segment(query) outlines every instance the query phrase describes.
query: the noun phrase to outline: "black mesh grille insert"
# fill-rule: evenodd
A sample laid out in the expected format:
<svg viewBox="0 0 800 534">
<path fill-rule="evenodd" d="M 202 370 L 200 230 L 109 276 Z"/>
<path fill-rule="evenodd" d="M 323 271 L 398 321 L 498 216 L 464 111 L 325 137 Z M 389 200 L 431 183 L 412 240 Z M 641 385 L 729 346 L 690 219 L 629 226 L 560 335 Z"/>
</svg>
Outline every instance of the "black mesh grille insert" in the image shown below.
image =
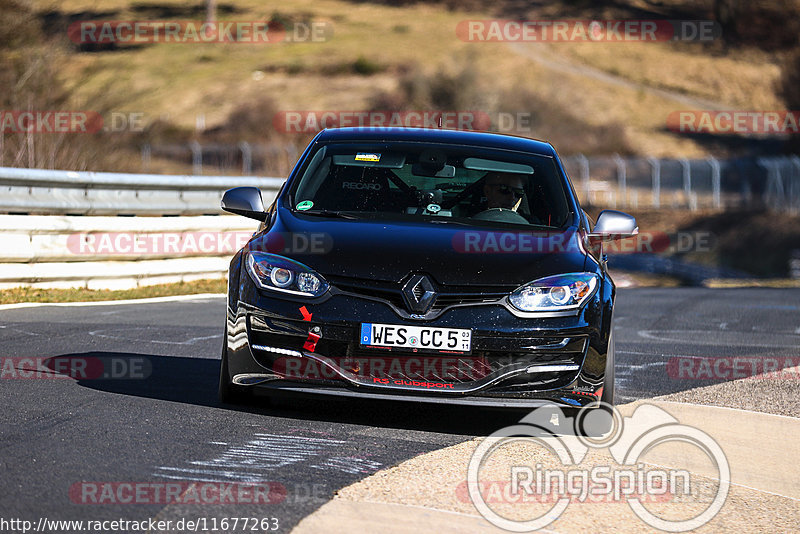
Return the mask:
<svg viewBox="0 0 800 534">
<path fill-rule="evenodd" d="M 384 282 L 343 277 L 325 276 L 335 287 L 347 292 L 374 298 L 378 298 L 389 302 L 397 308 L 406 309 L 401 290 L 401 283 Z M 492 287 L 491 291 L 483 292 L 475 291 L 475 287 L 465 286 L 441 286 L 438 290 L 432 309 L 439 310 L 456 304 L 474 304 L 492 302 L 499 300 L 513 291 L 517 287 Z M 422 287 L 418 286 L 414 290 L 415 296 L 419 299 L 425 291 Z"/>
</svg>

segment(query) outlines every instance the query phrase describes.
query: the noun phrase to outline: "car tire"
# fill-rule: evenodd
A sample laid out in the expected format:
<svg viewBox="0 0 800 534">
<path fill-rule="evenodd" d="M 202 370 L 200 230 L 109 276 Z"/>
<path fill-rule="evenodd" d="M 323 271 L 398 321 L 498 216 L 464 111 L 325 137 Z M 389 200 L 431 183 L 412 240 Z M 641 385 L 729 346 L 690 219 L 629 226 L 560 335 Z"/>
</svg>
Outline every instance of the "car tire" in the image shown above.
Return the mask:
<svg viewBox="0 0 800 534">
<path fill-rule="evenodd" d="M 227 342 L 227 327 L 223 339 L 218 390 L 218 398 L 221 403 L 228 404 L 241 404 L 246 402 L 250 397 L 249 393 L 239 386 L 235 385 L 231 381 L 228 365 Z"/>
<path fill-rule="evenodd" d="M 603 391 L 600 401 L 611 406 L 615 406 L 615 344 L 613 330 L 613 326 L 612 328 L 609 337 L 606 360 L 605 375 L 604 380 Z"/>
<path fill-rule="evenodd" d="M 593 438 L 598 438 L 604 436 L 613 429 L 614 422 L 614 418 L 612 414 L 615 404 L 615 345 L 613 332 L 613 328 L 609 336 L 606 360 L 605 372 L 603 384 L 603 391 L 601 395 L 599 407 L 589 408 L 584 408 L 571 412 L 575 426 L 575 430 L 578 435 Z M 582 416 L 582 411 L 587 409 L 595 410 L 601 410 L 607 413 L 607 417 L 603 418 L 595 418 L 587 419 Z"/>
</svg>

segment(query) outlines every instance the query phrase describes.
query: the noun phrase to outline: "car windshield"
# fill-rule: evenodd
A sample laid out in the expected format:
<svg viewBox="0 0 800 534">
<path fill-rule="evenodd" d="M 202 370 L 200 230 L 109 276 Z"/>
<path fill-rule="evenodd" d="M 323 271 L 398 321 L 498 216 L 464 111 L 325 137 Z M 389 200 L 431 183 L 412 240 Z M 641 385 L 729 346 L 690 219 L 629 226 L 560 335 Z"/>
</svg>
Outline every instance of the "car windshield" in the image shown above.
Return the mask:
<svg viewBox="0 0 800 534">
<path fill-rule="evenodd" d="M 319 147 L 292 188 L 290 199 L 294 210 L 305 214 L 347 218 L 402 219 L 439 223 L 446 222 L 479 226 L 512 225 L 562 227 L 568 219 L 569 209 L 565 191 L 565 184 L 552 157 L 458 145 L 436 145 L 416 143 L 349 144 L 333 143 Z"/>
</svg>

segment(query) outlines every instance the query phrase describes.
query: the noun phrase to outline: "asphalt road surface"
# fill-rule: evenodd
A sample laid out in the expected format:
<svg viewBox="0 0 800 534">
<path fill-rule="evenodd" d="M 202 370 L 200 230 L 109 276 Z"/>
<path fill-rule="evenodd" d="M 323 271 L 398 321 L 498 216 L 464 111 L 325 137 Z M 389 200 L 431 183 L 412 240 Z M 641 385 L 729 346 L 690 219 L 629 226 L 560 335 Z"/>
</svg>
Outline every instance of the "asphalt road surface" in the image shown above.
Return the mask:
<svg viewBox="0 0 800 534">
<path fill-rule="evenodd" d="M 483 435 L 519 420 L 520 414 L 467 408 L 351 401 L 308 400 L 236 409 L 218 404 L 216 393 L 225 299 L 209 298 L 204 300 L 99 306 L 45 306 L 0 310 L 0 341 L 3 378 L 0 383 L 4 415 L 0 424 L 0 520 L 78 520 L 169 520 L 175 533 L 178 520 L 194 520 L 208 531 L 223 518 L 275 518 L 282 533 L 331 498 L 337 489 L 419 454 Z M 800 289 L 620 289 L 616 312 L 618 403 L 651 397 L 718 382 L 705 379 L 696 366 L 680 367 L 676 359 L 738 356 L 797 359 L 800 330 Z M 256 484 L 272 493 L 218 495 L 226 502 L 220 505 L 213 494 L 191 495 L 191 481 L 207 489 Z M 180 484 L 181 498 L 171 504 L 163 501 L 169 484 Z M 41 373 L 26 372 L 23 357 L 40 358 Z M 226 530 L 234 531 L 231 519 Z"/>
</svg>

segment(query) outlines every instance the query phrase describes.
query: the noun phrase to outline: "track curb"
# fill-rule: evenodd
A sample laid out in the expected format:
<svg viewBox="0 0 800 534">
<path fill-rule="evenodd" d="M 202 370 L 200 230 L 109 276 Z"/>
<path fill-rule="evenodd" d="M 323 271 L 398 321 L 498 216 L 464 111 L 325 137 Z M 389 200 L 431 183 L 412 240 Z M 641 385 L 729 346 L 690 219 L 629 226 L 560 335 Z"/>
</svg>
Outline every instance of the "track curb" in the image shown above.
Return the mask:
<svg viewBox="0 0 800 534">
<path fill-rule="evenodd" d="M 728 408 L 652 400 L 646 400 L 618 406 L 622 416 L 629 416 L 642 404 L 652 404 L 668 412 L 682 424 L 693 426 L 700 429 L 714 438 L 724 451 L 731 469 L 731 481 L 733 486 L 766 494 L 782 501 L 789 499 L 800 505 L 800 488 L 796 483 L 800 475 L 800 464 L 786 460 L 793 458 L 800 459 L 800 443 L 790 437 L 800 435 L 800 419 L 784 416 Z M 474 515 L 425 506 L 425 503 L 409 503 L 407 498 L 401 503 L 362 499 L 342 498 L 341 493 L 353 494 L 351 490 L 380 477 L 382 487 L 409 487 L 424 482 L 407 480 L 396 473 L 403 473 L 401 469 L 382 471 L 339 491 L 333 499 L 305 518 L 294 528 L 293 533 L 366 531 L 387 534 L 416 532 L 421 529 L 443 533 L 456 532 L 507 532 L 490 524 L 473 509 Z M 465 473 L 469 458 L 466 447 L 451 465 L 443 466 L 438 462 L 429 470 L 423 469 L 419 476 L 434 484 L 442 478 L 442 470 L 459 470 Z M 462 448 L 463 444 L 433 451 L 399 464 L 398 469 L 411 461 L 417 466 L 427 458 L 450 449 Z M 611 507 L 607 506 L 596 519 L 602 524 L 602 516 Z M 742 440 L 742 433 L 748 434 L 751 438 Z"/>
</svg>

